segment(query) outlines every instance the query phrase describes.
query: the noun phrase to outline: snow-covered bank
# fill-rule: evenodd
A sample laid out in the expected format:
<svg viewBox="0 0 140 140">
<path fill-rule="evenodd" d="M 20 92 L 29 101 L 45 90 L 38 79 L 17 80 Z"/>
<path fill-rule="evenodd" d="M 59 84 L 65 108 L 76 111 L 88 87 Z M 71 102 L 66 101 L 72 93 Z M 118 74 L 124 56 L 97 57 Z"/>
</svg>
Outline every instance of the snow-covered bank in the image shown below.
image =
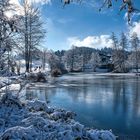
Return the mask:
<svg viewBox="0 0 140 140">
<path fill-rule="evenodd" d="M 114 73 L 108 72 L 110 73 L 94 73 L 94 75 L 105 76 L 140 76 L 139 74 L 135 73 Z"/>
<path fill-rule="evenodd" d="M 21 87 L 27 83 L 32 82 L 47 82 L 48 76 L 49 74 L 46 72 L 41 71 L 39 72 L 26 73 L 19 76 L 18 75 L 16 76 L 7 77 L 9 76 L 3 77 L 2 75 L 0 78 L 0 91 L 4 90 L 6 89 L 6 85 L 11 91 L 13 89 L 18 91 L 18 89 L 19 91 Z"/>
<path fill-rule="evenodd" d="M 3 140 L 115 140 L 116 138 L 112 133 L 112 132 L 107 130 L 103 130 L 99 131 L 100 130 L 86 129 L 84 126 L 77 122 L 73 119 L 75 115 L 74 113 L 60 109 L 58 109 L 50 107 L 44 102 L 38 100 L 22 102 L 16 97 L 8 93 L 9 94 L 4 94 L 0 100 L 0 139 Z"/>
</svg>

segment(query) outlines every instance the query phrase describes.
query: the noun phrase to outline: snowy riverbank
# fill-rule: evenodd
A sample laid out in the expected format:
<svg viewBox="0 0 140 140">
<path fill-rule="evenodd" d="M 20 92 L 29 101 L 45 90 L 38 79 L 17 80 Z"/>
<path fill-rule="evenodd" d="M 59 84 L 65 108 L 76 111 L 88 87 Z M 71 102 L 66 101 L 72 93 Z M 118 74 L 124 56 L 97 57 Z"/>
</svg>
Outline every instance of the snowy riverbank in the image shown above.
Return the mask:
<svg viewBox="0 0 140 140">
<path fill-rule="evenodd" d="M 60 109 L 58 109 L 50 107 L 44 102 L 38 100 L 22 102 L 16 97 L 10 94 L 10 93 L 8 94 L 4 94 L 0 100 L 0 139 L 3 140 L 56 140 L 100 140 L 115 140 L 116 138 L 112 133 L 112 132 L 107 130 L 103 130 L 99 131 L 100 130 L 87 129 L 81 124 L 77 122 L 73 119 L 75 115 L 74 113 Z"/>
<path fill-rule="evenodd" d="M 105 76 L 130 76 L 128 77 L 134 76 L 132 77 L 140 76 L 140 74 L 134 73 L 114 73 L 111 72 L 107 73 L 94 73 L 94 75 Z"/>
</svg>

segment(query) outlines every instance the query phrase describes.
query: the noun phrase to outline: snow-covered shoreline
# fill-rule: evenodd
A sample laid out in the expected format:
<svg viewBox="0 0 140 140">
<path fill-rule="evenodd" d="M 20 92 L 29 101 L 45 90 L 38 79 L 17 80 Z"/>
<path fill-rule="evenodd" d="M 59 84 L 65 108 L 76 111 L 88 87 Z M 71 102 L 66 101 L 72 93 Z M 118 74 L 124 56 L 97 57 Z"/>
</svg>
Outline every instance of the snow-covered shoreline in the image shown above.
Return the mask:
<svg viewBox="0 0 140 140">
<path fill-rule="evenodd" d="M 75 113 L 61 109 L 57 109 L 52 107 L 50 107 L 44 102 L 37 100 L 21 102 L 18 98 L 10 93 L 5 93 L 0 100 L 0 139 L 3 140 L 7 140 L 5 139 L 12 140 L 100 140 L 115 140 L 116 138 L 114 134 L 111 131 L 107 130 L 98 130 L 88 129 L 78 122 L 77 123 L 74 119 Z"/>
<path fill-rule="evenodd" d="M 94 75 L 99 76 L 97 75 L 102 76 L 128 76 L 133 77 L 140 76 L 139 72 L 138 74 L 136 73 L 114 73 L 110 72 L 106 73 L 96 73 L 95 71 Z"/>
</svg>

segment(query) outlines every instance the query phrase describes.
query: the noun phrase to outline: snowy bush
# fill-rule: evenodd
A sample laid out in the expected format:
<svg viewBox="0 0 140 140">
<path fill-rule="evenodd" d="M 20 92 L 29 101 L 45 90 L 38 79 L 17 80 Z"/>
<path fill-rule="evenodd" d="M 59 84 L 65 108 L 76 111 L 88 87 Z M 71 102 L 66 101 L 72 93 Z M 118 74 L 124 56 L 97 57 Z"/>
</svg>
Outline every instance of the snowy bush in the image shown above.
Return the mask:
<svg viewBox="0 0 140 140">
<path fill-rule="evenodd" d="M 37 72 L 39 73 L 26 73 L 25 78 L 26 76 L 27 80 L 29 80 L 35 82 L 46 82 L 47 81 L 46 76 L 46 74 L 42 72 Z"/>
<path fill-rule="evenodd" d="M 112 133 L 112 132 L 107 130 L 103 130 L 99 131 L 100 130 L 87 129 L 82 125 L 74 120 L 72 119 L 75 115 L 73 112 L 67 111 L 61 109 L 57 109 L 50 107 L 44 102 L 38 100 L 22 102 L 16 97 L 9 93 L 5 94 L 4 94 L 0 100 L 0 140 L 115 140 L 116 138 Z"/>
</svg>

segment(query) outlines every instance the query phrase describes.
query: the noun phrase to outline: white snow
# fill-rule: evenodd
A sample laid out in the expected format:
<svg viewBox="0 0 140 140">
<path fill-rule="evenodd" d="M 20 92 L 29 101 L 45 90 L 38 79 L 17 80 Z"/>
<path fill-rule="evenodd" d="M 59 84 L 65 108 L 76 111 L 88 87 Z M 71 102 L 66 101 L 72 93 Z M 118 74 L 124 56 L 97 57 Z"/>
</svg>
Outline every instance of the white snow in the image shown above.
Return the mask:
<svg viewBox="0 0 140 140">
<path fill-rule="evenodd" d="M 44 102 L 37 100 L 22 102 L 15 96 L 10 93 L 6 93 L 1 97 L 0 102 L 0 139 L 5 140 L 115 140 L 116 138 L 111 131 L 107 130 L 100 130 L 87 129 L 81 124 L 73 119 L 75 115 L 75 113 L 61 109 L 58 109 L 50 107 Z"/>
<path fill-rule="evenodd" d="M 95 75 L 104 76 L 133 76 L 134 77 L 138 75 L 135 73 L 114 73 L 108 72 L 110 73 L 95 73 Z"/>
<path fill-rule="evenodd" d="M 19 76 L 11 76 L 10 78 L 6 77 L 0 77 L 0 90 L 1 94 L 3 91 L 4 93 L 7 88 L 11 91 L 11 90 L 14 91 L 19 91 L 20 89 L 21 80 L 20 80 Z"/>
<path fill-rule="evenodd" d="M 45 69 L 44 71 L 42 67 L 41 69 L 38 68 L 42 66 L 42 61 L 40 60 L 36 60 L 32 62 L 32 69 L 34 73 L 38 73 L 40 71 L 48 73 L 50 71 L 50 67 L 48 63 L 45 64 Z M 26 60 L 22 59 L 20 61 L 20 73 L 25 73 L 26 69 L 25 71 L 25 61 Z M 18 61 L 17 62 L 18 64 Z"/>
</svg>

